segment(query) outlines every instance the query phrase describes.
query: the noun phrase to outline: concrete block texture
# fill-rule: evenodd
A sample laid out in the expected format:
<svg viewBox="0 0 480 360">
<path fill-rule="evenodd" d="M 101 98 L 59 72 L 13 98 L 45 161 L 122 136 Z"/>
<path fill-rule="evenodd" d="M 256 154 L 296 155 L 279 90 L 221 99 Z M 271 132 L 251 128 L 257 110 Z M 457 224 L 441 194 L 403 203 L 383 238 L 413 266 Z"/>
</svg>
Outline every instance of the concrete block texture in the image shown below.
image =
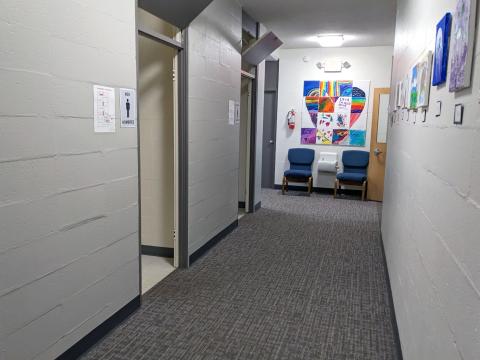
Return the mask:
<svg viewBox="0 0 480 360">
<path fill-rule="evenodd" d="M 0 100 L 0 267 L 0 359 L 51 359 L 57 357 L 139 294 L 138 271 L 138 173 L 136 129 L 120 129 L 117 89 L 117 130 L 110 134 L 95 134 L 93 130 L 93 84 L 117 87 L 136 88 L 136 55 L 135 0 L 82 1 L 41 0 L 36 2 L 3 0 L 0 15 Z"/>
<path fill-rule="evenodd" d="M 480 194 L 478 184 L 480 180 L 480 146 L 477 139 L 480 132 L 478 90 L 480 86 L 479 57 L 479 39 L 477 36 L 471 87 L 453 94 L 448 91 L 449 66 L 446 85 L 431 88 L 430 105 L 425 122 L 415 121 L 415 113 L 410 110 L 408 120 L 398 120 L 389 126 L 387 169 L 382 229 L 404 359 L 474 360 L 480 355 L 480 268 L 478 260 L 480 253 L 479 233 L 480 229 Z M 407 75 L 423 51 L 435 49 L 435 26 L 447 12 L 455 13 L 457 0 L 407 0 L 398 2 L 392 80 L 394 85 Z M 463 126 L 453 125 L 454 106 L 459 103 L 464 105 Z M 442 114 L 437 118 L 433 109 L 436 101 L 442 101 Z"/>
<path fill-rule="evenodd" d="M 191 254 L 237 219 L 238 211 L 239 129 L 239 125 L 228 125 L 228 100 L 240 101 L 241 59 L 240 48 L 242 11 L 238 3 L 232 0 L 215 0 L 192 22 L 188 29 L 189 41 L 189 55 L 188 60 L 189 82 L 188 101 L 189 130 L 189 253 Z M 229 185 L 218 188 L 219 183 Z"/>
</svg>

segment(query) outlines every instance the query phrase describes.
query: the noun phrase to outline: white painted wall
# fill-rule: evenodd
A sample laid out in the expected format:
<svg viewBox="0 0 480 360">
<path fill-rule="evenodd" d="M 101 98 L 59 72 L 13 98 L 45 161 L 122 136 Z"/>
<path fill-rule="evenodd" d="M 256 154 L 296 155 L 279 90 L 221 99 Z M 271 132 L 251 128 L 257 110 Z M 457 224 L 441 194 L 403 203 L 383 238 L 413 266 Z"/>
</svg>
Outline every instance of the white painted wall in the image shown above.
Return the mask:
<svg viewBox="0 0 480 360">
<path fill-rule="evenodd" d="M 472 87 L 454 94 L 448 92 L 448 86 L 432 87 L 430 103 L 434 104 L 438 99 L 444 103 L 441 117 L 435 117 L 433 107 L 428 111 L 426 123 L 400 122 L 389 129 L 389 143 L 382 230 L 403 354 L 405 359 L 469 360 L 478 359 L 480 352 L 480 244 L 479 240 L 480 220 L 480 142 L 479 97 L 480 79 L 478 51 L 480 47 L 477 38 Z M 454 13 L 456 0 L 405 0 L 398 2 L 393 74 L 393 83 L 404 77 L 422 51 L 434 48 L 435 26 L 447 11 Z M 453 126 L 453 113 L 456 102 L 465 104 L 464 125 Z"/>
<path fill-rule="evenodd" d="M 51 359 L 58 356 L 139 294 L 137 176 L 137 134 L 135 129 L 120 129 L 117 118 L 117 132 L 112 134 L 94 134 L 93 129 L 93 84 L 136 88 L 135 29 L 135 1 L 127 0 L 94 1 L 52 0 L 30 1 L 2 0 L 0 16 L 0 100 L 0 310 L 0 359 Z"/>
<path fill-rule="evenodd" d="M 141 240 L 143 245 L 167 248 L 173 248 L 174 210 L 174 97 L 173 66 L 177 50 L 139 35 L 138 49 L 139 63 L 139 106 L 141 203 Z M 176 31 L 169 24 L 142 10 L 138 10 L 138 23 L 156 31 L 174 36 Z"/>
<path fill-rule="evenodd" d="M 371 124 L 373 105 L 373 88 L 390 87 L 392 55 L 393 47 L 362 47 L 342 48 L 282 49 L 278 50 L 279 62 L 279 83 L 277 129 L 275 184 L 281 184 L 284 171 L 289 168 L 288 157 L 288 149 L 296 147 L 310 148 L 315 150 L 316 156 L 312 169 L 315 187 L 333 188 L 335 174 L 319 174 L 317 170 L 317 163 L 320 152 L 336 152 L 340 154 L 343 150 L 356 149 L 369 151 L 370 146 Z M 332 145 L 300 145 L 301 123 L 301 111 L 304 80 L 317 80 L 370 80 L 371 83 L 366 145 L 365 147 L 348 147 Z M 350 62 L 352 66 L 350 69 L 345 69 L 340 73 L 325 73 L 314 65 L 319 62 L 323 62 L 329 59 L 337 59 Z M 293 108 L 297 111 L 296 126 L 294 131 L 288 128 L 286 118 L 288 111 Z M 306 55 L 310 58 L 309 62 L 302 61 Z"/>
<path fill-rule="evenodd" d="M 192 22 L 188 29 L 189 43 L 188 69 L 189 75 L 188 111 L 189 123 L 189 253 L 191 254 L 237 219 L 238 210 L 239 129 L 239 125 L 228 125 L 228 99 L 240 101 L 241 61 L 240 48 L 242 16 L 241 7 L 233 0 L 215 0 Z"/>
</svg>

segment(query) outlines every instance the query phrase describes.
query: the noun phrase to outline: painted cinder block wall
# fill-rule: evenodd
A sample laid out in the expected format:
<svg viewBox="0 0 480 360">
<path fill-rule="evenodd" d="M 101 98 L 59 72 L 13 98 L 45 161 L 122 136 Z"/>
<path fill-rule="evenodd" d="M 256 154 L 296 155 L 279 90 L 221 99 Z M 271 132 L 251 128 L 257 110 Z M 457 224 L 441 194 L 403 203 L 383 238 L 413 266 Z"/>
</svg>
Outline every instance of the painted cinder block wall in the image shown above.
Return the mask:
<svg viewBox="0 0 480 360">
<path fill-rule="evenodd" d="M 480 353 L 480 168 L 480 107 L 479 103 L 480 75 L 479 41 L 477 37 L 475 46 L 472 84 L 471 88 L 451 94 L 445 85 L 431 88 L 430 105 L 425 124 L 415 120 L 414 112 L 410 113 L 410 121 L 402 121 L 390 127 L 382 231 L 404 359 L 469 360 L 479 359 Z M 447 12 L 455 12 L 456 0 L 405 0 L 398 2 L 392 85 L 403 78 L 423 51 L 434 49 L 436 24 Z M 463 126 L 453 126 L 454 106 L 457 102 L 465 105 Z M 435 118 L 434 104 L 437 100 L 442 101 L 442 115 Z"/>
<path fill-rule="evenodd" d="M 188 228 L 189 234 L 189 254 L 193 253 L 237 219 L 238 213 L 239 134 L 239 125 L 229 125 L 228 120 L 228 100 L 240 101 L 241 62 L 240 45 L 242 26 L 242 9 L 235 0 L 215 0 L 191 23 L 188 29 L 189 44 L 188 67 L 189 84 L 188 97 L 189 144 L 188 188 L 189 194 Z"/>
<path fill-rule="evenodd" d="M 120 129 L 118 118 L 116 134 L 95 134 L 93 130 L 93 84 L 136 88 L 135 0 L 94 1 L 52 0 L 28 1 L 5 0 L 1 2 L 0 21 L 0 175 L 0 360 L 51 359 L 58 356 L 139 294 L 137 176 L 137 129 Z"/>
</svg>

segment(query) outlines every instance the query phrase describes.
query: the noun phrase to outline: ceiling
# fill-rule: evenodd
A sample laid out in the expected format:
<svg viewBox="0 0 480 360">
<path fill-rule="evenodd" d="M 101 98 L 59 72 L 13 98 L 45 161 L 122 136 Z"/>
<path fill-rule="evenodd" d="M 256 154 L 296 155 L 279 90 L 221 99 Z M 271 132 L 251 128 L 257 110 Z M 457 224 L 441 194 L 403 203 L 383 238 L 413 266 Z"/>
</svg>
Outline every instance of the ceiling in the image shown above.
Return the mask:
<svg viewBox="0 0 480 360">
<path fill-rule="evenodd" d="M 395 24 L 396 0 L 239 0 L 247 13 L 271 30 L 284 42 L 283 48 L 304 48 L 319 47 L 318 43 L 314 41 L 316 34 L 322 33 L 335 34 L 345 34 L 345 46 L 370 46 L 393 45 Z"/>
</svg>

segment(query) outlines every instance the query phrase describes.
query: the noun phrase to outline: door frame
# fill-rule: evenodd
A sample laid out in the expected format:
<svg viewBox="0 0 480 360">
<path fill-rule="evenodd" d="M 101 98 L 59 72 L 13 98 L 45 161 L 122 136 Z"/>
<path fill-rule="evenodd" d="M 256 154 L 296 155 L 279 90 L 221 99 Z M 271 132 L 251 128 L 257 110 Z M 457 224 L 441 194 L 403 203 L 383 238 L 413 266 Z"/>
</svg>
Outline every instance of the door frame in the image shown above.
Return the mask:
<svg viewBox="0 0 480 360">
<path fill-rule="evenodd" d="M 253 113 L 254 99 L 253 92 L 254 84 L 256 77 L 255 75 L 242 70 L 241 73 L 241 78 L 249 80 L 249 88 L 250 94 L 248 97 L 250 113 L 248 119 L 247 127 L 246 131 L 247 133 L 246 146 L 245 169 L 245 210 L 247 213 L 251 213 L 254 207 L 253 200 L 254 196 L 251 196 L 254 191 L 254 187 L 252 187 L 251 175 L 254 168 L 255 163 L 252 163 L 252 157 L 251 155 L 253 150 L 252 145 L 255 145 L 252 143 Z M 254 186 L 254 180 L 252 185 Z"/>
<path fill-rule="evenodd" d="M 146 27 L 139 26 L 137 17 L 136 22 L 136 74 L 137 78 L 136 86 L 139 90 L 139 43 L 138 38 L 142 36 L 177 50 L 176 59 L 177 78 L 176 89 L 176 100 L 174 106 L 177 116 L 174 116 L 175 142 L 176 146 L 174 160 L 174 167 L 176 174 L 174 188 L 176 192 L 174 201 L 176 206 L 174 217 L 174 259 L 175 266 L 179 268 L 189 268 L 188 245 L 188 75 L 187 58 L 188 34 L 185 28 L 179 35 L 180 40 L 169 38 Z M 142 273 L 141 247 L 142 243 L 141 220 L 141 177 L 140 130 L 141 122 L 139 116 L 139 110 L 137 105 L 137 135 L 138 189 L 138 202 L 139 280 L 139 291 L 141 295 Z"/>
<path fill-rule="evenodd" d="M 274 126 L 273 139 L 274 143 L 273 144 L 274 148 L 273 155 L 273 171 L 272 188 L 276 187 L 275 186 L 275 179 L 276 159 L 276 155 L 277 133 L 278 111 L 278 89 L 279 75 L 279 71 L 280 59 L 271 62 L 277 62 L 276 81 L 276 89 L 269 89 L 265 88 L 264 93 L 275 94 L 275 101 L 274 108 L 275 106 L 274 116 L 274 120 L 272 125 Z M 265 131 L 263 131 L 262 146 L 262 168 L 263 166 L 263 153 L 264 155 L 263 149 L 265 138 Z M 263 189 L 263 172 L 261 182 Z M 264 117 L 264 125 L 265 123 L 265 115 Z M 266 80 L 264 84 L 267 84 Z M 264 115 L 265 113 L 265 107 L 264 109 Z M 267 60 L 266 63 L 267 65 Z"/>
<path fill-rule="evenodd" d="M 391 88 L 374 88 L 373 104 L 373 108 L 371 128 L 371 134 L 369 148 L 369 152 L 370 164 L 372 164 L 371 159 L 376 156 L 372 151 L 373 143 L 377 141 L 378 135 L 378 131 L 380 104 L 381 96 L 386 94 L 391 95 Z M 386 154 L 388 146 L 388 141 L 385 145 L 385 150 L 383 155 L 386 162 Z M 380 201 L 378 200 L 374 200 L 370 199 L 369 193 L 369 189 L 367 188 L 367 200 L 372 201 Z M 370 176 L 367 183 L 368 187 L 370 180 Z M 368 171 L 369 176 L 371 171 Z M 385 168 L 386 170 L 386 163 Z M 384 177 L 385 179 L 385 172 Z"/>
</svg>

